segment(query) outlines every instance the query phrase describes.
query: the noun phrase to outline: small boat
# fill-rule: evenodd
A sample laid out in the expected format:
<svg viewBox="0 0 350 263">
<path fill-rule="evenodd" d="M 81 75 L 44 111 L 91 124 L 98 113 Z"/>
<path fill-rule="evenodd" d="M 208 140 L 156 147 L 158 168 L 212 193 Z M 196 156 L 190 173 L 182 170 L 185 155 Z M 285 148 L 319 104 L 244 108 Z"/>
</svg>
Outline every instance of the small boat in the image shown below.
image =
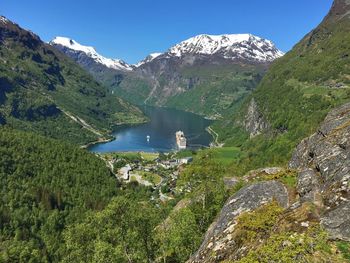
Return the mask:
<svg viewBox="0 0 350 263">
<path fill-rule="evenodd" d="M 146 137 L 148 143 L 150 140 L 150 135 L 148 135 Z"/>
</svg>

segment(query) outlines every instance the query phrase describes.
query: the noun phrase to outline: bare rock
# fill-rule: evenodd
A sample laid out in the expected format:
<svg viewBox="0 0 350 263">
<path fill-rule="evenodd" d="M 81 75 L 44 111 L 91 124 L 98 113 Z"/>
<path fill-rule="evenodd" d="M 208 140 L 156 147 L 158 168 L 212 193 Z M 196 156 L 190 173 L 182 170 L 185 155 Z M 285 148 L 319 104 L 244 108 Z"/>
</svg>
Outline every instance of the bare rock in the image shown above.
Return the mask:
<svg viewBox="0 0 350 263">
<path fill-rule="evenodd" d="M 302 171 L 299 176 L 298 183 L 301 197 L 308 201 L 312 201 L 315 197 L 314 193 L 319 188 L 325 205 L 328 209 L 326 214 L 321 217 L 323 224 L 329 232 L 330 236 L 335 236 L 340 239 L 346 240 L 350 240 L 350 231 L 343 231 L 345 226 L 350 225 L 350 217 L 342 216 L 342 224 L 338 224 L 340 219 L 338 217 L 348 211 L 350 196 L 350 103 L 348 103 L 330 112 L 327 116 L 317 132 L 302 141 L 295 150 L 288 167 Z M 309 168 L 320 174 L 319 179 L 319 184 L 315 181 L 316 177 L 312 173 Z"/>
<path fill-rule="evenodd" d="M 245 119 L 244 126 L 246 130 L 250 135 L 250 139 L 268 130 L 270 127 L 269 123 L 267 122 L 262 114 L 259 110 L 258 106 L 255 100 L 251 99 Z"/>
<path fill-rule="evenodd" d="M 331 238 L 336 239 L 341 239 L 350 242 L 350 202 L 345 202 L 334 209 L 330 211 L 325 213 L 323 217 L 321 219 L 321 223 L 328 232 Z"/>
<path fill-rule="evenodd" d="M 297 187 L 297 191 L 300 197 L 300 201 L 303 202 L 311 202 L 316 204 L 319 206 L 323 205 L 322 204 L 322 199 L 320 191 L 320 185 L 318 176 L 313 169 L 306 169 L 299 173 L 298 178 Z"/>
<path fill-rule="evenodd" d="M 260 182 L 244 188 L 239 191 L 226 202 L 219 216 L 209 229 L 202 244 L 196 254 L 188 262 L 216 262 L 226 258 L 227 254 L 232 255 L 234 253 L 240 253 L 236 246 L 235 241 L 232 235 L 235 229 L 235 225 L 237 224 L 236 220 L 238 216 L 245 212 L 254 210 L 263 205 L 273 200 L 274 199 L 284 208 L 288 207 L 289 203 L 287 190 L 282 183 L 275 181 L 269 181 L 265 182 Z"/>
</svg>

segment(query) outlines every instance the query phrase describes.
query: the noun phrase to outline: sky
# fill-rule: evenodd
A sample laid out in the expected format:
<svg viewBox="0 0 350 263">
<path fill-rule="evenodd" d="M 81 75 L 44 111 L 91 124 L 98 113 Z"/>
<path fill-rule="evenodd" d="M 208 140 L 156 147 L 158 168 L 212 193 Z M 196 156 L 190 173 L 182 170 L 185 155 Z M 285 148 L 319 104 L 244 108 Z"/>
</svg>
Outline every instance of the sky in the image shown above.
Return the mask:
<svg viewBox="0 0 350 263">
<path fill-rule="evenodd" d="M 49 41 L 56 36 L 64 36 L 69 37 L 84 45 L 93 46 L 102 55 L 112 58 L 119 58 L 129 63 L 136 63 L 151 53 L 165 51 L 172 46 L 186 39 L 199 34 L 223 34 L 250 33 L 273 41 L 279 49 L 285 52 L 291 49 L 302 37 L 319 24 L 327 13 L 332 4 L 332 0 L 180 0 L 173 1 L 163 0 L 60 0 L 0 0 L 0 14 L 17 23 L 25 29 L 29 29 L 40 36 L 42 40 Z"/>
</svg>

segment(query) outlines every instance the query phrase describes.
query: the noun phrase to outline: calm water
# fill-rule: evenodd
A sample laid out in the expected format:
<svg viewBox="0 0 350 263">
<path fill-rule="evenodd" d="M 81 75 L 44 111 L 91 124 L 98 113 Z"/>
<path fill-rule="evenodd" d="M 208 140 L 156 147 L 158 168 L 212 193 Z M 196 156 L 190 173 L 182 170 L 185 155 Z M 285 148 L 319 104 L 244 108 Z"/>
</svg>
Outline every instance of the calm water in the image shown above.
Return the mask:
<svg viewBox="0 0 350 263">
<path fill-rule="evenodd" d="M 145 114 L 149 117 L 151 121 L 147 123 L 135 126 L 129 126 L 121 127 L 112 134 L 116 137 L 115 141 L 93 145 L 88 149 L 94 152 L 132 151 L 159 152 L 157 151 L 164 152 L 176 149 L 175 132 L 179 130 L 184 131 L 189 148 L 197 148 L 203 146 L 208 146 L 212 140 L 212 136 L 206 132 L 205 128 L 209 126 L 211 122 L 197 115 L 179 110 L 150 107 L 144 107 L 143 110 Z M 147 142 L 147 135 L 151 136 L 149 142 Z"/>
</svg>

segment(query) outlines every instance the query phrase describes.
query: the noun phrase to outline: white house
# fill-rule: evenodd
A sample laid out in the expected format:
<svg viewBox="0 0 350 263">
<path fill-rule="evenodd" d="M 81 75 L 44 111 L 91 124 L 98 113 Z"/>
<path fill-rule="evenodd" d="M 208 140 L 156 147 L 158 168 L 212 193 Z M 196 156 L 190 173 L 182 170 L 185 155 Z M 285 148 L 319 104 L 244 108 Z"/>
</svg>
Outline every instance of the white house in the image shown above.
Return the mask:
<svg viewBox="0 0 350 263">
<path fill-rule="evenodd" d="M 130 172 L 132 169 L 130 165 L 131 164 L 127 164 L 127 165 L 119 169 L 118 173 L 122 178 L 124 180 L 129 180 Z"/>
<path fill-rule="evenodd" d="M 193 160 L 193 158 L 191 157 L 184 157 L 186 158 L 182 158 L 178 161 L 182 164 L 187 164 L 192 162 Z"/>
</svg>

